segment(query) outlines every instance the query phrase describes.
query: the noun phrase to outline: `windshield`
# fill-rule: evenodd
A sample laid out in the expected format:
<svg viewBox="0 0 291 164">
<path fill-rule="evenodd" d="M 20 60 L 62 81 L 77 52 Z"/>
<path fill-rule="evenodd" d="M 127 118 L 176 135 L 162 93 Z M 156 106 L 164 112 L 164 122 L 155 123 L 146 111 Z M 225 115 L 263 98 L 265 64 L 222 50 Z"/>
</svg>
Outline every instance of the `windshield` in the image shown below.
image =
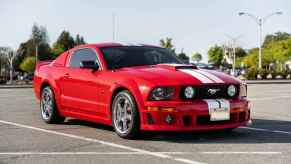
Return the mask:
<svg viewBox="0 0 291 164">
<path fill-rule="evenodd" d="M 118 47 L 111 47 L 101 48 L 104 58 L 108 67 L 108 69 L 115 69 L 125 67 L 138 66 L 149 65 L 153 65 L 163 63 L 171 63 L 182 64 L 171 51 L 162 48 L 154 47 L 128 46 L 122 46 Z"/>
</svg>

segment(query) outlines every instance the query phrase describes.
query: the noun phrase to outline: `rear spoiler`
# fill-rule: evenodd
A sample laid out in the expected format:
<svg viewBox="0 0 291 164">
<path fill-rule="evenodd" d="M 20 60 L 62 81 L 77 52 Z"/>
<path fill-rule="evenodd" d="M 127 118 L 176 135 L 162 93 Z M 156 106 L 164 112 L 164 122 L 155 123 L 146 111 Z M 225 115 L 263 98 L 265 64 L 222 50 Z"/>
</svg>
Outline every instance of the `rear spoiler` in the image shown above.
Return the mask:
<svg viewBox="0 0 291 164">
<path fill-rule="evenodd" d="M 46 65 L 48 65 L 54 61 L 52 60 L 46 60 L 44 61 L 37 61 L 35 70 L 39 70 L 40 67 Z"/>
</svg>

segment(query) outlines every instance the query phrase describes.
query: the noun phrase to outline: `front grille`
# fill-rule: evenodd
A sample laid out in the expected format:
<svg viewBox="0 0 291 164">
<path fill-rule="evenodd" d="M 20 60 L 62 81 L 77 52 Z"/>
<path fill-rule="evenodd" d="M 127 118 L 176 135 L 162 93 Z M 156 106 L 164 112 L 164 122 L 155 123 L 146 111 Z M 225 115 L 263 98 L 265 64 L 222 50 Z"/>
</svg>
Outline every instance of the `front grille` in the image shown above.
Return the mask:
<svg viewBox="0 0 291 164">
<path fill-rule="evenodd" d="M 218 125 L 231 123 L 235 123 L 237 119 L 237 115 L 233 113 L 234 114 L 230 114 L 230 120 L 218 121 L 210 121 L 210 116 L 208 115 L 197 116 L 196 121 L 197 121 L 196 124 L 199 125 Z"/>
<path fill-rule="evenodd" d="M 229 97 L 227 93 L 227 87 L 230 85 L 202 85 L 200 86 L 193 86 L 196 90 L 196 94 L 194 98 L 192 99 L 211 99 L 226 98 L 224 99 L 234 98 L 238 96 L 239 90 L 239 86 L 236 86 L 237 90 L 237 94 L 233 97 Z M 186 99 L 184 95 L 184 91 L 186 87 L 186 86 L 181 88 L 180 96 L 182 99 Z M 216 92 L 211 94 L 210 90 L 215 90 Z"/>
</svg>

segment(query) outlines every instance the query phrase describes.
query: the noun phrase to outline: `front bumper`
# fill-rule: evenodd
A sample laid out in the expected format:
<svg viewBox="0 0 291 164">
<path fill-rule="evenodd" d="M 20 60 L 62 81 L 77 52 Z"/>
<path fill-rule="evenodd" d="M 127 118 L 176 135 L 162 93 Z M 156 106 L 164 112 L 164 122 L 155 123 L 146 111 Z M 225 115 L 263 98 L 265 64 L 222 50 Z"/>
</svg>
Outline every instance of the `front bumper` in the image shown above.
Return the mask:
<svg viewBox="0 0 291 164">
<path fill-rule="evenodd" d="M 241 126 L 246 125 L 250 119 L 250 106 L 248 100 L 229 100 L 230 106 L 230 120 L 220 121 L 210 121 L 210 117 L 207 103 L 202 100 L 195 100 L 197 101 L 189 102 L 146 102 L 145 107 L 141 112 L 141 129 L 148 131 L 195 131 L 227 129 L 230 128 L 235 128 Z M 170 123 L 166 121 L 170 115 L 172 119 Z M 156 109 L 163 107 L 161 108 L 176 109 L 174 110 L 170 110 Z M 156 110 L 150 110 L 154 108 Z"/>
</svg>

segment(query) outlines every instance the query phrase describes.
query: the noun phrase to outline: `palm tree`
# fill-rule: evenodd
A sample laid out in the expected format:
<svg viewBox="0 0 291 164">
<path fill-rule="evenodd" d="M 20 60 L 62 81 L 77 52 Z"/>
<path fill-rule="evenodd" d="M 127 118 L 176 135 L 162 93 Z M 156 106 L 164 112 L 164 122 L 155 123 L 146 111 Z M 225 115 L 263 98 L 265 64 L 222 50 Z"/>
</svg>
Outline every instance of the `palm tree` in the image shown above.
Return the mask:
<svg viewBox="0 0 291 164">
<path fill-rule="evenodd" d="M 164 39 L 161 39 L 160 42 L 160 46 L 164 48 L 168 49 L 174 52 L 175 52 L 175 49 L 172 43 L 172 38 L 168 38 L 168 37 Z"/>
</svg>

